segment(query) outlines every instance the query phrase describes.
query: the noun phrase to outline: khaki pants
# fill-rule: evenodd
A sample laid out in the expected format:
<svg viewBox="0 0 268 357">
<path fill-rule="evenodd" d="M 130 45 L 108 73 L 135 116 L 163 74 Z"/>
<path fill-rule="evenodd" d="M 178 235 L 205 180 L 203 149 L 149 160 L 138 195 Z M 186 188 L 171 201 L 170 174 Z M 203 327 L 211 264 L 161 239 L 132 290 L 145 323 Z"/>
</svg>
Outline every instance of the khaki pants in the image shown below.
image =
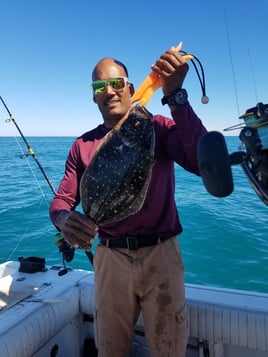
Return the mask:
<svg viewBox="0 0 268 357">
<path fill-rule="evenodd" d="M 98 245 L 94 257 L 95 283 L 95 337 L 99 357 L 128 357 L 135 324 L 141 310 L 143 315 L 145 336 L 148 343 L 151 357 L 184 357 L 188 338 L 188 322 L 185 302 L 184 279 L 184 270 L 180 251 L 176 235 L 166 241 L 151 247 L 141 248 L 136 251 L 131 251 L 127 249 L 112 249 Z"/>
</svg>

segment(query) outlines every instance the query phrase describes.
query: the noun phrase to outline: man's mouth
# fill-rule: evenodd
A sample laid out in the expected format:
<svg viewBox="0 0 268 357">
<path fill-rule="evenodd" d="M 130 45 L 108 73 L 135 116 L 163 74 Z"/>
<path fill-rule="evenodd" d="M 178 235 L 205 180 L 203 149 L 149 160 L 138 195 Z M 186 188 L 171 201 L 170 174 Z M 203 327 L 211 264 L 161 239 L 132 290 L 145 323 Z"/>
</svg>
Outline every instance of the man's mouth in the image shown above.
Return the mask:
<svg viewBox="0 0 268 357">
<path fill-rule="evenodd" d="M 113 99 L 105 101 L 105 105 L 109 106 L 114 105 L 119 103 L 121 101 L 118 99 Z"/>
</svg>

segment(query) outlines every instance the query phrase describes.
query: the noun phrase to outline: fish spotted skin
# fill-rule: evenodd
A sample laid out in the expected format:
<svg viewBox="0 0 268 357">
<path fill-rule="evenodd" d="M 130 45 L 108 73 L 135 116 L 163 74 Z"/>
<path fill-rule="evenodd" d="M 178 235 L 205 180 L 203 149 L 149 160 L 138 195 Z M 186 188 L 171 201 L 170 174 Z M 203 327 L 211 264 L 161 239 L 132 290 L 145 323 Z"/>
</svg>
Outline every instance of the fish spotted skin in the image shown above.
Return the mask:
<svg viewBox="0 0 268 357">
<path fill-rule="evenodd" d="M 151 176 L 154 160 L 155 135 L 152 120 L 152 114 L 147 111 L 144 107 L 138 105 L 131 109 L 129 116 L 124 120 L 118 123 L 106 136 L 97 149 L 93 158 L 82 177 L 80 185 L 80 191 L 82 207 L 85 214 L 97 224 L 105 224 L 119 221 L 139 211 L 144 203 Z"/>
</svg>

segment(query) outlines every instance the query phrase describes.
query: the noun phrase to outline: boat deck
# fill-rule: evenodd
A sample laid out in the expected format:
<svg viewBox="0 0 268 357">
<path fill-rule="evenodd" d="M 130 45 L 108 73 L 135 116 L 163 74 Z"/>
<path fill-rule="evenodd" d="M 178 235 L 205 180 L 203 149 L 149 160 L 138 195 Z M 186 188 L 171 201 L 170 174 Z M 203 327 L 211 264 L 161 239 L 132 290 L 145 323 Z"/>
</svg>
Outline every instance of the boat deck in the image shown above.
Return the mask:
<svg viewBox="0 0 268 357">
<path fill-rule="evenodd" d="M 94 338 L 93 327 L 94 295 L 94 272 L 79 270 L 72 270 L 62 276 L 58 276 L 58 268 L 48 267 L 47 271 L 30 274 L 18 272 L 19 262 L 8 262 L 0 265 L 0 347 L 1 355 L 12 357 L 44 357 L 50 355 L 53 348 L 57 348 L 57 356 L 83 356 L 85 342 Z M 268 357 L 268 295 L 264 294 L 186 284 L 186 297 L 188 306 L 190 323 L 190 338 L 186 357 L 205 356 L 208 349 L 211 356 L 220 357 Z M 145 357 L 149 356 L 143 332 L 143 320 L 141 315 L 137 322 L 135 339 L 132 350 L 132 356 Z"/>
</svg>

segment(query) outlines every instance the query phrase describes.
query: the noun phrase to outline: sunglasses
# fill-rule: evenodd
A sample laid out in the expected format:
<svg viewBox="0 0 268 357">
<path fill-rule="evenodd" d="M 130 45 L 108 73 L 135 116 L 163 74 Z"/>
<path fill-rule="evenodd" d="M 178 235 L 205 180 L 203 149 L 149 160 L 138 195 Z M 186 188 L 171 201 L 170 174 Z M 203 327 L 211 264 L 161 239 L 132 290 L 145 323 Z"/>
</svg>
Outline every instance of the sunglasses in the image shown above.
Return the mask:
<svg viewBox="0 0 268 357">
<path fill-rule="evenodd" d="M 100 80 L 94 81 L 91 85 L 92 90 L 95 95 L 102 94 L 106 89 L 106 85 L 109 84 L 113 89 L 117 91 L 121 90 L 125 87 L 128 82 L 128 78 L 126 77 L 116 77 L 114 78 L 110 78 L 107 80 Z"/>
</svg>

